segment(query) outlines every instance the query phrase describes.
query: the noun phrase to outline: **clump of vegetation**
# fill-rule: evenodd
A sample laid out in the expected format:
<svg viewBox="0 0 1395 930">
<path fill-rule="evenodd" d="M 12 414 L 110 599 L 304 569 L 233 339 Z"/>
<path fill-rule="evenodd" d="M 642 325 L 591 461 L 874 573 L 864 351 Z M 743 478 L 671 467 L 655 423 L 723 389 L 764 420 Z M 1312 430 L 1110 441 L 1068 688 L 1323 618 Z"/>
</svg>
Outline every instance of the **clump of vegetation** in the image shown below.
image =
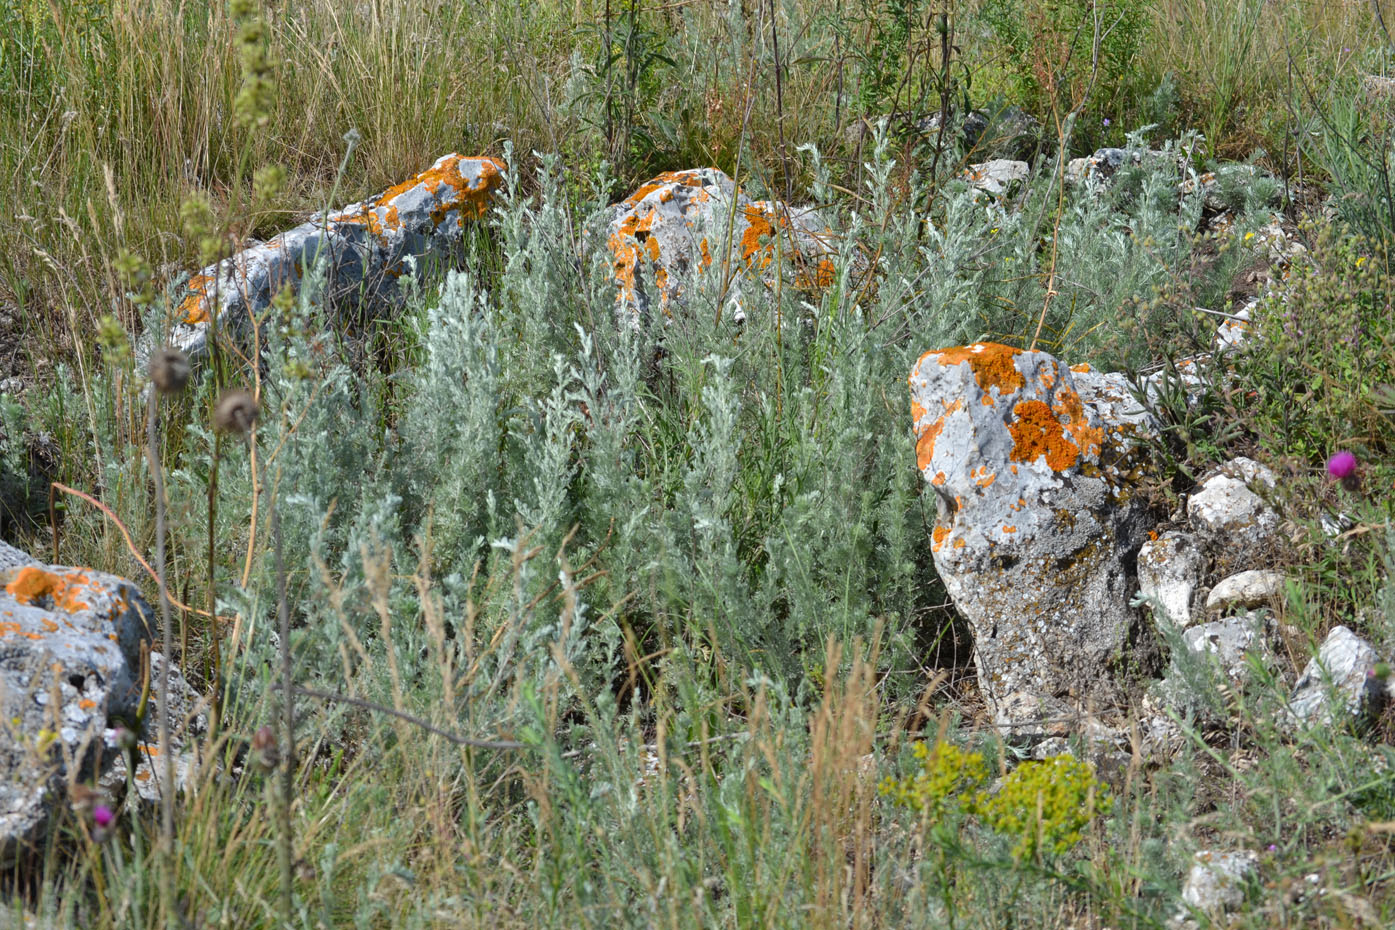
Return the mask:
<svg viewBox="0 0 1395 930">
<path fill-rule="evenodd" d="M 16 215 L 0 229 L 0 299 L 45 365 L 19 401 L 0 394 L 0 504 L 22 499 L 31 519 L 0 527 L 32 552 L 146 581 L 163 479 L 173 652 L 189 680 L 218 709 L 194 788 L 179 798 L 168 841 L 132 793 L 74 797 L 43 848 L 5 871 L 16 905 L 57 926 L 763 926 L 1096 926 L 1156 927 L 1170 915 L 1192 848 L 1231 842 L 1263 850 L 1272 895 L 1235 921 L 1259 928 L 1392 920 L 1388 730 L 1286 734 L 1275 724 L 1294 668 L 1256 670 L 1220 735 L 1181 713 L 1176 756 L 1136 760 L 1124 782 L 1106 789 L 1089 765 L 1064 756 L 1014 765 L 995 787 L 988 761 L 1022 751 L 984 733 L 969 644 L 927 552 L 934 505 L 915 470 L 905 374 L 925 349 L 988 339 L 1050 350 L 1071 364 L 1146 372 L 1210 350 L 1215 317 L 1258 288 L 1241 277 L 1268 264 L 1259 229 L 1328 195 L 1341 222 L 1302 232 L 1309 248 L 1256 312 L 1245 349 L 1212 362 L 1232 376 L 1163 393 L 1171 493 L 1186 492 L 1203 467 L 1242 451 L 1279 467 L 1300 580 L 1279 612 L 1297 667 L 1325 626 L 1344 621 L 1395 655 L 1395 534 L 1391 533 L 1392 352 L 1388 127 L 1344 76 L 1354 62 L 1384 75 L 1390 42 L 1367 5 L 918 2 L 663 4 L 648 2 L 186 4 L 0 3 L 0 197 Z M 402 180 L 450 149 L 500 155 L 508 180 L 457 271 L 423 282 L 390 319 L 331 314 L 312 273 L 156 411 L 153 444 L 131 339 L 170 317 L 162 285 L 306 214 Z M 653 172 L 710 163 L 728 171 L 749 195 L 818 204 L 839 272 L 813 290 L 748 278 L 745 324 L 718 313 L 730 284 L 713 269 L 686 282 L 687 310 L 639 322 L 620 318 L 598 216 Z M 1000 199 L 969 189 L 955 138 L 929 151 L 910 128 L 936 113 L 1024 105 L 1053 135 L 1025 184 Z M 1127 147 L 1125 165 L 1109 185 L 1065 183 L 1065 161 L 1104 142 Z M 1200 166 L 1228 156 L 1281 177 L 1222 164 L 1219 221 L 1197 187 Z M 105 507 L 59 489 L 48 521 L 32 455 L 41 446 L 56 478 Z M 886 776 L 909 742 L 913 773 Z M 933 717 L 963 721 L 924 741 Z"/>
</svg>

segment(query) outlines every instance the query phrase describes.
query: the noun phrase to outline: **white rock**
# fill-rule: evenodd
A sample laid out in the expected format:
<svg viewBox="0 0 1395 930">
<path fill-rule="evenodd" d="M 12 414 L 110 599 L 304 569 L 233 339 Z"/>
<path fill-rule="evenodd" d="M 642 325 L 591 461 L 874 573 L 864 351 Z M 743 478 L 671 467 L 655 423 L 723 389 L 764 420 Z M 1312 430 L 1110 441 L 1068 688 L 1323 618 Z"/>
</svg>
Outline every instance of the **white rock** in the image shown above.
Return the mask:
<svg viewBox="0 0 1395 930">
<path fill-rule="evenodd" d="M 1219 918 L 1224 912 L 1241 906 L 1245 899 L 1245 886 L 1258 869 L 1259 855 L 1250 849 L 1231 852 L 1200 850 L 1195 855 L 1181 894 L 1184 906 L 1212 918 Z M 1185 921 L 1189 912 L 1184 909 L 1174 920 Z"/>
<path fill-rule="evenodd" d="M 1266 664 L 1271 660 L 1260 618 L 1246 616 L 1229 618 L 1197 625 L 1188 629 L 1182 635 L 1183 644 L 1191 653 L 1212 657 L 1232 682 L 1242 682 L 1248 678 L 1247 657 L 1253 652 L 1262 656 Z"/>
<path fill-rule="evenodd" d="M 1254 489 L 1272 490 L 1278 484 L 1274 475 L 1267 467 L 1247 458 L 1240 457 L 1231 461 L 1218 472 L 1205 479 L 1187 501 L 1187 514 L 1193 532 L 1212 548 L 1223 570 L 1235 570 L 1259 558 L 1275 541 L 1280 517 Z"/>
<path fill-rule="evenodd" d="M 995 196 L 1001 195 L 1016 185 L 1026 180 L 1030 174 L 1030 168 L 1026 162 L 1006 159 L 993 159 L 986 162 L 969 165 L 960 175 L 973 188 Z"/>
<path fill-rule="evenodd" d="M 1286 578 L 1282 572 L 1267 570 L 1248 570 L 1228 577 L 1216 584 L 1208 595 L 1206 603 L 1207 610 L 1225 611 L 1237 608 L 1255 608 L 1268 606 L 1282 594 Z"/>
<path fill-rule="evenodd" d="M 1186 628 L 1192 621 L 1192 598 L 1205 570 L 1207 560 L 1200 547 L 1190 535 L 1177 531 L 1168 531 L 1157 538 L 1144 543 L 1138 553 L 1137 568 L 1140 595 L 1158 604 L 1167 620 L 1177 628 Z"/>
<path fill-rule="evenodd" d="M 973 630 L 978 681 L 1000 727 L 1010 734 L 1042 720 L 1035 707 L 1060 702 L 1092 711 L 1125 705 L 1127 685 L 1114 675 L 1123 651 L 1133 648 L 1135 665 L 1147 665 L 1151 639 L 1141 631 L 1141 617 L 1129 604 L 1133 588 L 1130 562 L 1152 522 L 1139 496 L 1132 494 L 1128 451 L 1113 440 L 1122 424 L 1109 422 L 1077 392 L 1073 373 L 1051 356 L 988 343 L 926 352 L 909 375 L 918 465 L 938 503 L 932 539 L 932 557 L 950 596 Z"/>
<path fill-rule="evenodd" d="M 1382 681 L 1375 676 L 1376 667 L 1380 660 L 1372 646 L 1345 626 L 1338 626 L 1331 630 L 1314 657 L 1305 667 L 1289 699 L 1289 711 L 1295 720 L 1312 725 L 1325 726 L 1343 718 L 1378 712 L 1395 696 L 1395 680 Z"/>
</svg>

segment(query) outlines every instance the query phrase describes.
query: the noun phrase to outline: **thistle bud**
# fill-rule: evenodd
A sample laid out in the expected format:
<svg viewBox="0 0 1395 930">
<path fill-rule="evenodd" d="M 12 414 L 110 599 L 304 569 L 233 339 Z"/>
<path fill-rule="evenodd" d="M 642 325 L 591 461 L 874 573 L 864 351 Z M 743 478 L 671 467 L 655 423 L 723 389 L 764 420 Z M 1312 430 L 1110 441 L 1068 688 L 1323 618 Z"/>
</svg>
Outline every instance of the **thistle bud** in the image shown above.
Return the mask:
<svg viewBox="0 0 1395 930">
<path fill-rule="evenodd" d="M 218 430 L 238 435 L 245 435 L 258 417 L 258 409 L 255 399 L 247 390 L 237 389 L 225 393 L 216 404 L 213 416 L 214 425 Z"/>
<path fill-rule="evenodd" d="M 149 362 L 149 376 L 157 391 L 163 394 L 179 393 L 187 385 L 190 375 L 189 361 L 183 352 L 167 347 L 155 353 Z"/>
</svg>

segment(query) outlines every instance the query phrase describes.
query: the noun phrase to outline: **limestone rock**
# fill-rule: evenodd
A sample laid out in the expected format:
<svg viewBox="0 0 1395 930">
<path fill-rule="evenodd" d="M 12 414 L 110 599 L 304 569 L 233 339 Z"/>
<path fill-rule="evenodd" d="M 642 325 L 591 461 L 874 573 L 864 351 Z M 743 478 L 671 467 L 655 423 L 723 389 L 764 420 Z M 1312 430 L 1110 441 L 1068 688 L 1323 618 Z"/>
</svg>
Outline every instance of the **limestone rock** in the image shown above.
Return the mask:
<svg viewBox="0 0 1395 930">
<path fill-rule="evenodd" d="M 996 196 L 1001 196 L 1027 179 L 1031 173 L 1027 162 L 1002 159 L 995 159 L 987 162 L 970 165 L 961 173 L 961 177 L 977 190 Z"/>
<path fill-rule="evenodd" d="M 1184 629 L 1192 623 L 1192 597 L 1205 571 L 1207 560 L 1199 545 L 1190 535 L 1176 531 L 1168 531 L 1157 538 L 1144 543 L 1138 553 L 1137 568 L 1140 595 L 1149 600 L 1157 602 L 1166 620 L 1179 629 Z"/>
<path fill-rule="evenodd" d="M 66 759 L 88 764 L 111 715 L 135 716 L 141 691 L 138 679 L 141 647 L 154 636 L 154 613 L 135 587 L 120 578 L 84 569 L 45 566 L 33 563 L 0 570 L 0 716 L 6 723 L 6 736 L 0 743 L 0 862 L 9 860 L 21 845 L 33 840 L 46 819 L 49 799 L 61 784 Z"/>
<path fill-rule="evenodd" d="M 970 156 L 988 160 L 1000 159 L 1027 162 L 1033 160 L 1042 144 L 1042 125 L 1038 120 L 1017 106 L 1008 106 L 994 114 L 981 110 L 974 110 L 967 113 L 958 128 L 963 147 Z M 935 113 L 916 122 L 916 130 L 921 136 L 933 141 L 939 134 L 940 114 Z M 946 142 L 952 142 L 953 127 L 957 117 L 951 114 L 951 131 L 946 132 Z"/>
<path fill-rule="evenodd" d="M 1107 147 L 1098 150 L 1091 155 L 1070 160 L 1065 170 L 1065 179 L 1071 183 L 1079 183 L 1089 180 L 1106 181 L 1128 162 L 1139 163 L 1140 157 L 1136 154 L 1131 154 L 1127 149 Z"/>
<path fill-rule="evenodd" d="M 206 352 L 209 329 L 215 323 L 221 331 L 239 335 L 248 325 L 248 315 L 260 312 L 284 286 L 298 286 L 304 274 L 322 259 L 327 267 L 326 296 L 330 302 L 366 297 L 371 303 L 389 300 L 396 294 L 398 279 L 409 272 L 408 257 L 419 275 L 431 265 L 449 262 L 460 241 L 466 224 L 485 215 L 492 194 L 502 183 L 502 164 L 490 158 L 471 158 L 453 154 L 438 159 L 428 170 L 373 197 L 302 224 L 205 269 L 189 279 L 167 342 L 196 361 Z M 156 347 L 161 334 L 148 334 L 140 345 L 141 363 Z"/>
<path fill-rule="evenodd" d="M 932 539 L 932 557 L 953 601 L 972 628 L 979 683 L 999 726 L 1007 732 L 1037 724 L 1039 706 L 1063 704 L 1097 714 L 1124 705 L 1128 688 L 1118 671 L 1122 666 L 1148 666 L 1154 645 L 1129 602 L 1133 592 L 1132 559 L 1152 523 L 1142 503 L 1130 493 L 1131 462 L 1112 437 L 1121 424 L 1108 422 L 1077 392 L 1073 373 L 1051 356 L 988 343 L 926 352 L 909 376 L 918 465 L 939 503 Z"/>
<path fill-rule="evenodd" d="M 1227 577 L 1215 585 L 1207 597 L 1206 610 L 1225 611 L 1237 608 L 1255 608 L 1267 606 L 1282 593 L 1286 577 L 1282 572 L 1263 570 L 1249 570 Z"/>
<path fill-rule="evenodd" d="M 781 270 L 777 255 L 788 261 L 792 269 L 791 283 L 800 289 L 817 290 L 833 285 L 836 275 L 834 233 L 815 210 L 750 199 L 737 191 L 733 180 L 716 168 L 667 172 L 650 180 L 610 211 L 606 244 L 612 258 L 619 311 L 636 320 L 648 313 L 655 298 L 662 313 L 671 314 L 686 303 L 692 276 L 713 266 L 730 269 L 730 291 L 725 297 L 735 322 L 745 319 L 740 286 L 743 271 L 752 269 L 768 280 Z"/>
<path fill-rule="evenodd" d="M 1245 901 L 1245 885 L 1256 873 L 1259 863 L 1259 855 L 1250 849 L 1228 852 L 1201 850 L 1193 856 L 1193 862 L 1182 891 L 1183 908 L 1170 924 L 1176 928 L 1196 926 L 1195 922 L 1189 919 L 1189 913 L 1197 912 L 1212 919 L 1220 918 L 1224 912 L 1240 907 Z"/>
<path fill-rule="evenodd" d="M 1375 671 L 1380 660 L 1372 646 L 1345 626 L 1337 626 L 1330 631 L 1316 655 L 1305 667 L 1289 699 L 1289 712 L 1295 720 L 1309 725 L 1326 726 L 1346 719 L 1379 713 L 1395 696 L 1395 680 L 1378 678 Z"/>
<path fill-rule="evenodd" d="M 1194 654 L 1206 656 L 1214 660 L 1231 682 L 1241 684 L 1248 678 L 1248 657 L 1252 652 L 1260 655 L 1266 664 L 1272 662 L 1262 626 L 1263 618 L 1255 616 L 1239 616 L 1201 624 L 1187 629 L 1182 636 L 1183 645 Z"/>
<path fill-rule="evenodd" d="M 1187 516 L 1193 532 L 1214 550 L 1221 571 L 1231 572 L 1246 569 L 1276 543 L 1280 516 L 1254 489 L 1272 490 L 1278 482 L 1272 471 L 1251 459 L 1238 457 L 1204 480 L 1187 501 Z"/>
</svg>

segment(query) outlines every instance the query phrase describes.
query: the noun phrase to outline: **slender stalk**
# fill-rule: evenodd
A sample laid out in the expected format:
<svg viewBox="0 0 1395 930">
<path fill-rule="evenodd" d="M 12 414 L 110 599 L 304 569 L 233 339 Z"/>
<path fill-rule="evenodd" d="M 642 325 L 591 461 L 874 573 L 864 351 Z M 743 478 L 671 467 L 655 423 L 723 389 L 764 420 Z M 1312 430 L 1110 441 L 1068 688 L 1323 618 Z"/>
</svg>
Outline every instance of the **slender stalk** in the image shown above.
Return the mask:
<svg viewBox="0 0 1395 930">
<path fill-rule="evenodd" d="M 279 502 L 273 492 L 270 516 L 273 543 L 277 593 L 278 630 L 281 665 L 282 724 L 283 753 L 282 757 L 280 811 L 280 826 L 278 841 L 278 854 L 281 877 L 281 912 L 284 925 L 290 927 L 293 904 L 293 851 L 291 810 L 296 764 L 295 756 L 293 691 L 289 623 L 286 590 L 286 581 L 279 516 Z"/>
<path fill-rule="evenodd" d="M 175 787 L 173 753 L 170 738 L 169 703 L 169 675 L 172 658 L 172 629 L 165 559 L 166 516 L 165 509 L 165 492 L 158 441 L 158 412 L 160 391 L 151 388 L 148 399 L 147 452 L 155 494 L 156 537 L 155 544 L 155 563 L 160 604 L 163 658 L 159 679 L 158 737 L 163 761 L 163 782 L 161 786 L 161 842 L 164 862 L 162 872 L 165 902 L 172 902 L 173 852 L 174 833 L 173 808 Z"/>
<path fill-rule="evenodd" d="M 216 611 L 215 548 L 215 523 L 217 500 L 218 468 L 221 451 L 221 433 L 215 430 L 212 451 L 212 459 L 207 494 L 207 576 L 209 625 L 211 664 L 205 669 L 211 695 L 210 724 L 210 735 L 216 737 L 219 727 L 222 701 L 220 640 L 221 632 Z"/>
</svg>

